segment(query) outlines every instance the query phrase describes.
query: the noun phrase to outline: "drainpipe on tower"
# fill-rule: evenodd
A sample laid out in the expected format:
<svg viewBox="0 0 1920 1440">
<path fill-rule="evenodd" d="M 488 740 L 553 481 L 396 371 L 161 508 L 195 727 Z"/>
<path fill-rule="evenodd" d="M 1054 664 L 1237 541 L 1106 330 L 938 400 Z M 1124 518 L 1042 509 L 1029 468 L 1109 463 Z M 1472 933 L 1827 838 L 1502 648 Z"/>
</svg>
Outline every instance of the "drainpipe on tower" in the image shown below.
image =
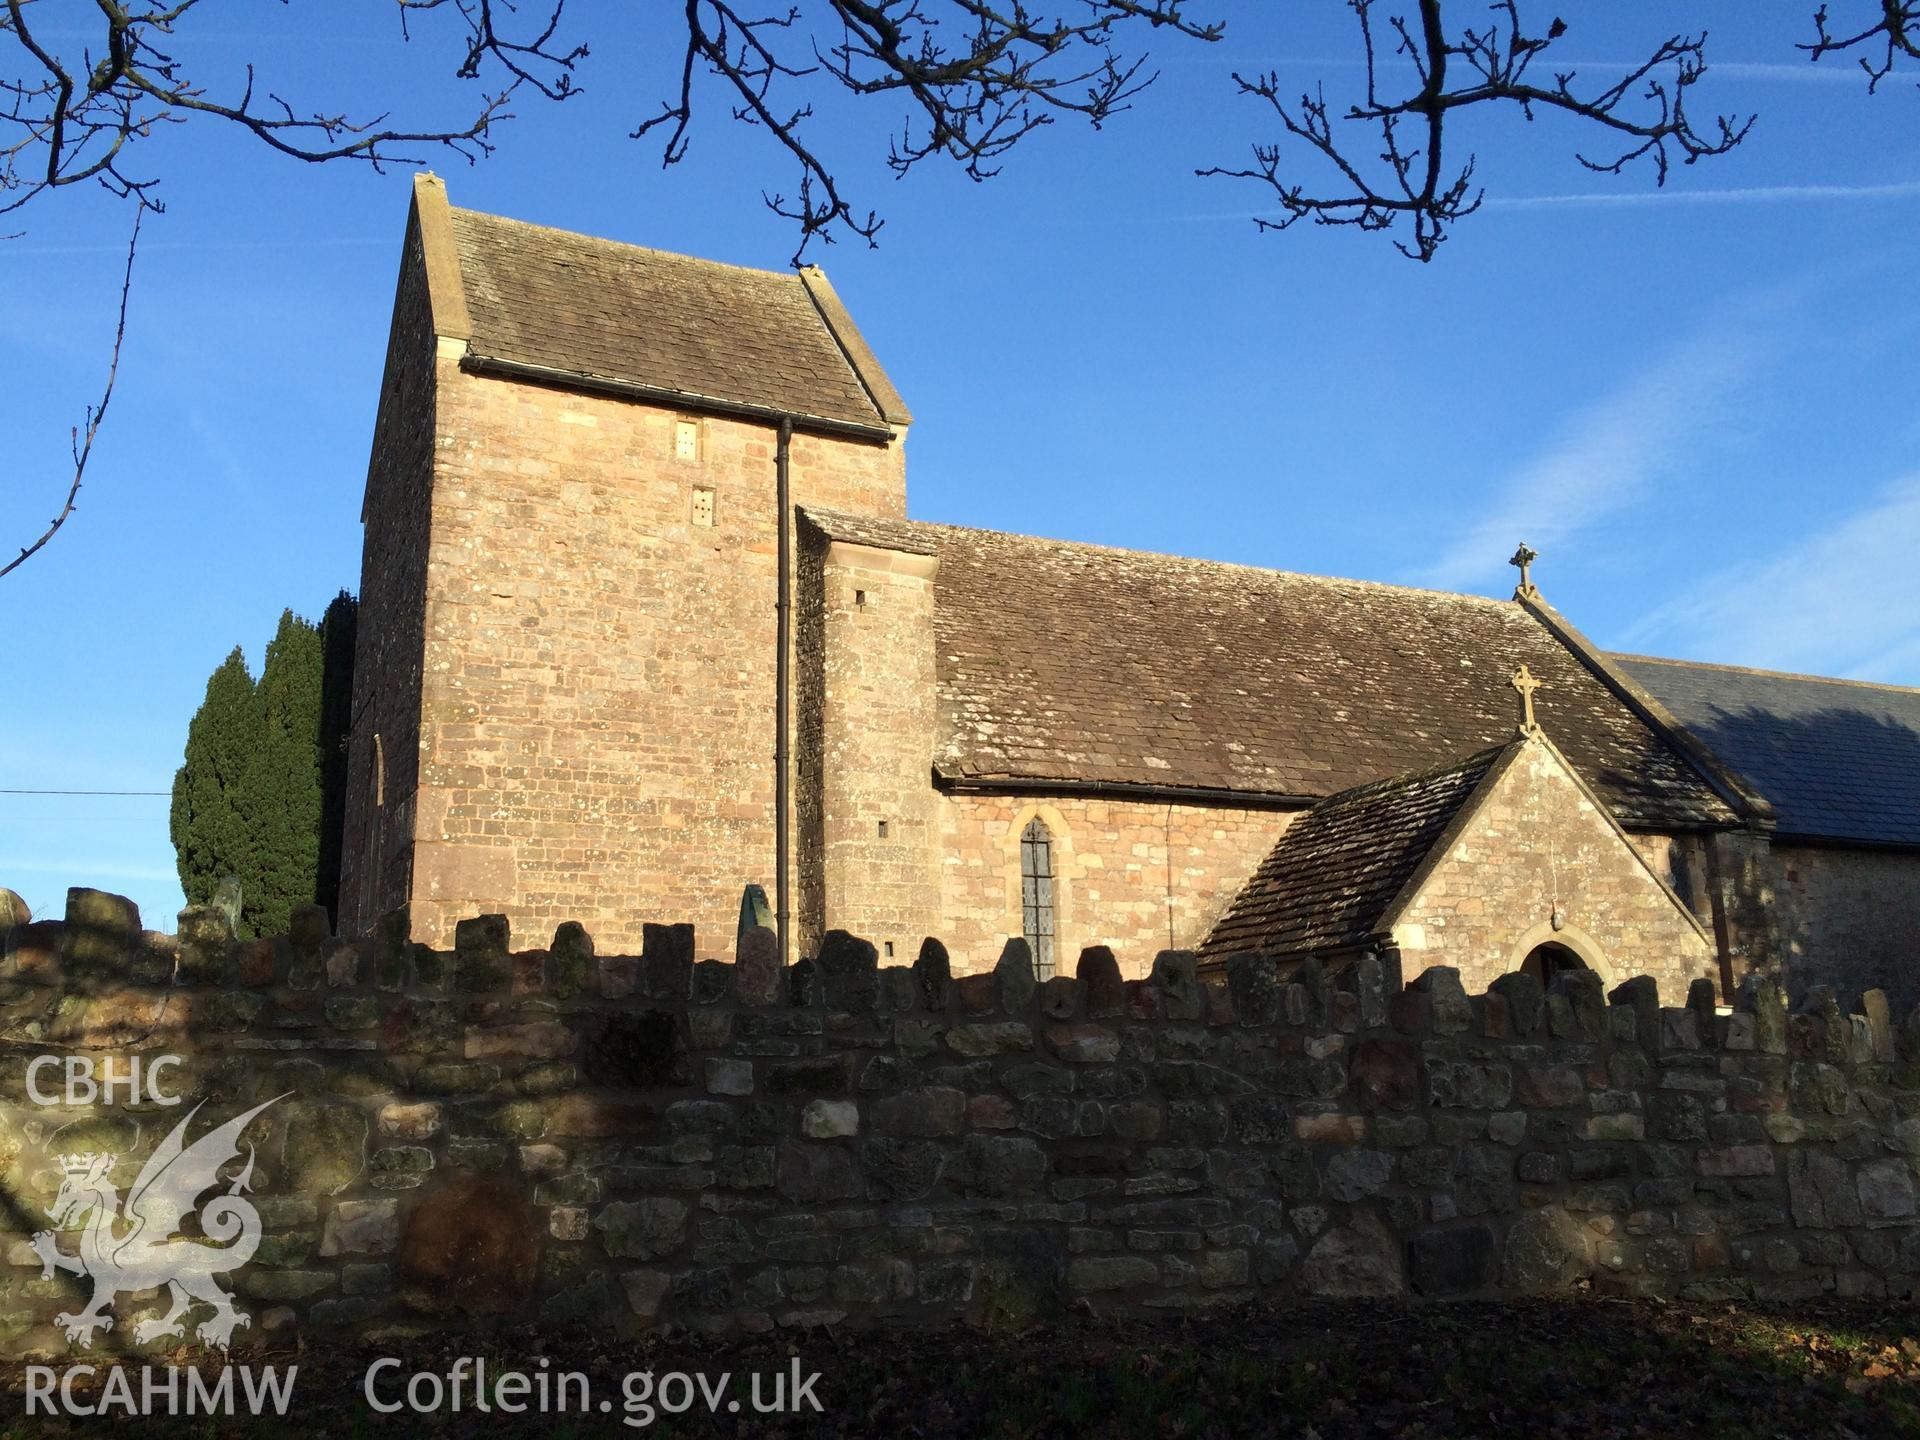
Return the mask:
<svg viewBox="0 0 1920 1440">
<path fill-rule="evenodd" d="M 782 965 L 789 963 L 790 891 L 789 857 L 790 819 L 790 748 L 789 744 L 791 608 L 791 539 L 790 446 L 793 424 L 790 416 L 780 417 L 776 458 L 776 482 L 778 517 L 776 617 L 776 731 L 775 762 L 776 888 L 775 911 L 777 942 Z"/>
</svg>

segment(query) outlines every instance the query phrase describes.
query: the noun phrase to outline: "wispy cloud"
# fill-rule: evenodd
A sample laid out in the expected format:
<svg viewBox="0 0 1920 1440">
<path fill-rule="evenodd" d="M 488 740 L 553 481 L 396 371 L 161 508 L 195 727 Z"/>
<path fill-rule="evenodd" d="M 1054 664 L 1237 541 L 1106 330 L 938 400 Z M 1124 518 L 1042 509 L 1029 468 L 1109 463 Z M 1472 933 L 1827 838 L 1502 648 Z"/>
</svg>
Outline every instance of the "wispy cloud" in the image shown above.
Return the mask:
<svg viewBox="0 0 1920 1440">
<path fill-rule="evenodd" d="M 278 251 L 299 251 L 342 248 L 376 248 L 393 246 L 392 237 L 343 237 L 306 236 L 282 240 L 215 241 L 211 240 L 141 241 L 141 254 L 168 251 L 182 251 L 194 253 Z M 30 232 L 0 248 L 0 258 L 95 254 L 125 255 L 128 247 L 124 240 L 114 243 L 89 243 L 41 246 L 23 242 L 32 239 Z"/>
<path fill-rule="evenodd" d="M 1249 54 L 1222 47 L 1191 47 L 1154 56 L 1154 64 L 1159 67 L 1204 66 L 1242 70 L 1305 70 L 1316 73 L 1362 71 L 1367 67 L 1363 55 Z M 1813 63 L 1725 61 L 1708 59 L 1705 82 L 1722 79 L 1764 83 L 1866 86 L 1866 76 L 1854 65 Z M 1609 82 L 1636 69 L 1645 60 L 1557 59 L 1541 60 L 1529 79 L 1568 71 L 1584 79 Z M 1399 71 L 1416 78 L 1419 72 L 1411 60 L 1397 54 L 1381 54 L 1374 61 L 1377 73 Z"/>
<path fill-rule="evenodd" d="M 1771 82 L 1810 84 L 1845 84 L 1865 88 L 1866 77 L 1858 67 L 1841 63 L 1820 64 L 1810 60 L 1799 63 L 1710 61 L 1707 66 L 1707 76 Z"/>
<path fill-rule="evenodd" d="M 1672 187 L 1514 196 L 1488 195 L 1482 202 L 1483 211 L 1597 207 L 1640 207 L 1670 205 L 1721 205 L 1838 202 L 1877 202 L 1920 199 L 1920 179 L 1850 185 L 1820 184 L 1758 186 L 1695 190 Z M 1134 216 L 1130 223 L 1147 225 L 1250 222 L 1256 219 L 1284 220 L 1283 211 L 1250 207 L 1236 210 L 1215 210 Z M 1115 217 L 1076 215 L 1061 223 L 1111 226 Z"/>
<path fill-rule="evenodd" d="M 1851 185 L 1816 184 L 1763 186 L 1697 190 L 1670 188 L 1588 192 L 1527 196 L 1488 197 L 1483 203 L 1486 209 L 1516 209 L 1576 206 L 1735 204 L 1778 202 L 1887 200 L 1920 197 L 1920 179 L 1894 182 Z"/>
<path fill-rule="evenodd" d="M 1497 488 L 1496 497 L 1482 514 L 1453 538 L 1418 576 L 1425 583 L 1446 588 L 1468 588 L 1497 582 L 1504 574 L 1503 562 L 1519 539 L 1546 550 L 1609 515 L 1640 503 L 1660 476 L 1685 471 L 1703 442 L 1723 425 L 1737 391 L 1772 350 L 1764 331 L 1750 319 L 1718 323 L 1666 351 L 1617 387 L 1576 411 L 1546 447 Z"/>
<path fill-rule="evenodd" d="M 1622 647 L 1769 668 L 1809 671 L 1906 684 L 1920 683 L 1920 568 L 1912 560 L 1920 550 L 1920 474 L 1889 484 L 1866 504 L 1824 530 L 1813 533 L 1772 559 L 1721 569 L 1642 617 L 1617 638 Z"/>
</svg>

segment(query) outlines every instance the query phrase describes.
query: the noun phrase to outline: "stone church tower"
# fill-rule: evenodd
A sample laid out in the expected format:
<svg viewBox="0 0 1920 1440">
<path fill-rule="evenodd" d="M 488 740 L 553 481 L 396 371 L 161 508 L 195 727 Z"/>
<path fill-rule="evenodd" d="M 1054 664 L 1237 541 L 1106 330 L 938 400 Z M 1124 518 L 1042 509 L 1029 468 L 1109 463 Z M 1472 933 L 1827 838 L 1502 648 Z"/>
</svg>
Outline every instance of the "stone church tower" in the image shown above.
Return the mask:
<svg viewBox="0 0 1920 1440">
<path fill-rule="evenodd" d="M 404 905 L 416 940 L 447 944 L 457 918 L 505 908 L 522 936 L 577 918 L 607 947 L 638 949 L 642 920 L 698 919 L 724 952 L 732 935 L 712 936 L 713 917 L 734 915 L 747 881 L 775 890 L 777 648 L 782 468 L 790 504 L 903 518 L 906 411 L 822 273 L 754 271 L 645 250 L 452 208 L 438 178 L 415 180 L 364 500 L 365 535 L 341 917 L 349 934 Z"/>
<path fill-rule="evenodd" d="M 822 274 L 737 268 L 451 208 L 438 179 L 415 182 L 369 468 L 341 918 L 349 934 L 401 910 L 415 940 L 446 945 L 458 919 L 500 912 L 527 946 L 578 919 L 608 953 L 643 949 L 645 922 L 692 922 L 699 956 L 730 955 L 746 885 L 767 890 L 797 959 L 835 928 L 867 938 L 894 965 L 937 936 L 960 974 L 992 968 L 1008 941 L 1024 939 L 1043 978 L 1099 945 L 1139 977 L 1161 949 L 1195 949 L 1215 965 L 1248 948 L 1332 973 L 1364 954 L 1459 970 L 1472 989 L 1528 964 L 1656 976 L 1672 1000 L 1705 978 L 1726 1002 L 1751 973 L 1920 995 L 1912 958 L 1920 915 L 1920 692 L 1603 653 L 1543 598 L 1522 545 L 1511 598 L 1446 593 L 908 520 L 904 406 Z"/>
</svg>

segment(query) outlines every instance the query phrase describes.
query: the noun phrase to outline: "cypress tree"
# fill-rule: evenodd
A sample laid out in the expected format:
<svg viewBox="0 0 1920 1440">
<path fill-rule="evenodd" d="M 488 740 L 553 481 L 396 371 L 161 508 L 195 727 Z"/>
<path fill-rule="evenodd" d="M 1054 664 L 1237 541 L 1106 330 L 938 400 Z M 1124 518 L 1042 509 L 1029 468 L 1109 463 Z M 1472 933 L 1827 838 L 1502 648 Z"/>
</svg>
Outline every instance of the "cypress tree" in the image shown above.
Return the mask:
<svg viewBox="0 0 1920 1440">
<path fill-rule="evenodd" d="M 349 735 L 352 715 L 352 682 L 357 626 L 357 600 L 344 590 L 329 604 L 319 627 L 323 657 L 320 724 L 321 813 L 320 817 L 318 874 L 314 899 L 326 907 L 334 923 L 338 923 L 339 880 L 345 817 Z"/>
<path fill-rule="evenodd" d="M 293 906 L 311 902 L 316 893 L 321 845 L 321 716 L 323 653 L 318 628 L 286 610 L 268 647 L 258 687 L 263 733 L 242 801 L 251 843 L 255 883 L 243 897 L 243 913 L 258 934 L 283 933 Z"/>
<path fill-rule="evenodd" d="M 257 769 L 257 754 L 264 736 L 259 695 L 238 646 L 209 677 L 205 698 L 189 725 L 184 762 L 174 781 L 169 824 L 183 892 L 190 904 L 207 904 L 223 875 L 234 874 L 248 885 L 249 824 L 246 794 Z"/>
<path fill-rule="evenodd" d="M 337 915 L 339 860 L 345 808 L 346 738 L 351 718 L 351 676 L 358 603 L 344 591 L 330 604 L 320 627 L 284 611 L 256 684 L 237 647 L 209 679 L 206 697 L 190 724 L 185 760 L 175 778 L 170 825 L 182 887 L 190 904 L 207 904 L 222 877 L 233 875 L 242 883 L 242 933 L 273 934 L 285 931 L 293 906 L 317 901 Z"/>
</svg>

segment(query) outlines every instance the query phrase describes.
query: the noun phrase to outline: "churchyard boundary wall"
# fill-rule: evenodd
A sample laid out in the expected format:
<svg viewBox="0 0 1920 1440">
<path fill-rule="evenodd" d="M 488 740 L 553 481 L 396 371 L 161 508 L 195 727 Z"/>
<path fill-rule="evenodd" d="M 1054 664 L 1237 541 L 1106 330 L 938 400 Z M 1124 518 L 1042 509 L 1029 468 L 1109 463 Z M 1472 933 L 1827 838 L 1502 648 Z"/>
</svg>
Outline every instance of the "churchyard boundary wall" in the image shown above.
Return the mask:
<svg viewBox="0 0 1920 1440">
<path fill-rule="evenodd" d="M 931 940 L 912 966 L 878 966 L 871 945 L 836 931 L 813 958 L 783 969 L 769 931 L 748 932 L 735 962 L 696 961 L 691 926 L 648 925 L 640 956 L 599 956 L 582 928 L 564 924 L 543 948 L 517 950 L 499 916 L 462 921 L 451 952 L 412 944 L 403 911 L 366 939 L 335 939 L 318 908 L 298 911 L 289 936 L 236 941 L 221 910 L 188 909 L 176 937 L 143 932 L 129 901 L 76 889 L 64 919 L 15 927 L 0 976 L 1 1345 L 12 1356 L 68 1352 L 89 1285 L 45 1256 L 83 1254 L 84 1209 L 50 1220 L 61 1186 L 94 1166 L 123 1208 L 146 1158 L 185 1120 L 185 1144 L 258 1105 L 203 1198 L 240 1197 L 259 1217 L 252 1257 L 217 1279 L 248 1319 L 235 1345 L 347 1329 L 366 1334 L 582 1323 L 610 1335 L 670 1326 L 712 1333 L 814 1325 L 1019 1325 L 1073 1308 L 1137 1315 L 1303 1295 L 1447 1298 L 1590 1292 L 1721 1300 L 1910 1294 L 1920 1280 L 1920 1013 L 1896 1023 L 1877 991 L 1850 1014 L 1823 991 L 1789 1015 L 1773 982 L 1751 982 L 1732 1013 L 1718 1013 L 1705 981 L 1678 1005 L 1640 978 L 1603 993 L 1595 976 L 1505 977 L 1477 996 L 1440 968 L 1402 988 L 1391 959 L 1366 958 L 1330 982 L 1312 961 L 1283 983 L 1271 959 L 1233 957 L 1222 982 L 1198 977 L 1190 954 L 1161 953 L 1148 980 L 1123 981 L 1110 952 L 1087 951 L 1076 974 L 1036 985 L 1023 942 L 1012 941 L 994 971 L 956 978 Z M 97 1352 L 195 1345 L 192 1333 L 134 1338 L 166 1298 L 152 1289 L 113 1298 L 116 1327 L 88 1333 Z"/>
</svg>

